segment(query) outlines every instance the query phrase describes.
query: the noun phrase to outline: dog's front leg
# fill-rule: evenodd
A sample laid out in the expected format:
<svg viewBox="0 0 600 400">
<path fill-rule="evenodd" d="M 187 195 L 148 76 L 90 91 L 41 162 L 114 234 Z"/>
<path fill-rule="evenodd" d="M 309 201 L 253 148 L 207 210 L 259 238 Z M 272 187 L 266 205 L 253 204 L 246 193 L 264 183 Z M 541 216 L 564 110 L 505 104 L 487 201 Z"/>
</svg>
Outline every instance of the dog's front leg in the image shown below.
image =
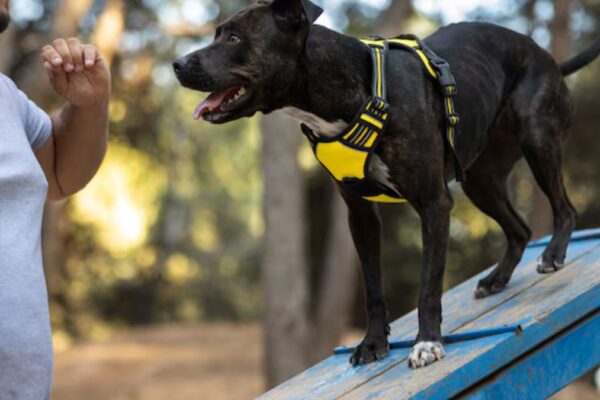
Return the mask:
<svg viewBox="0 0 600 400">
<path fill-rule="evenodd" d="M 409 366 L 415 368 L 423 367 L 443 358 L 445 354 L 441 338 L 442 307 L 441 303 L 443 288 L 443 279 L 448 245 L 450 212 L 452 207 L 452 199 L 446 187 L 440 193 L 422 206 L 416 208 L 421 217 L 422 227 L 423 255 L 418 307 L 419 330 L 416 343 L 409 357 Z"/>
<path fill-rule="evenodd" d="M 360 260 L 366 292 L 366 304 L 368 320 L 367 335 L 355 350 L 349 361 L 353 365 L 366 364 L 386 357 L 390 351 L 388 342 L 389 328 L 387 321 L 387 310 L 383 298 L 380 265 L 381 223 L 376 204 L 366 201 L 359 197 L 349 195 L 344 197 L 349 208 L 349 222 L 352 235 Z"/>
</svg>

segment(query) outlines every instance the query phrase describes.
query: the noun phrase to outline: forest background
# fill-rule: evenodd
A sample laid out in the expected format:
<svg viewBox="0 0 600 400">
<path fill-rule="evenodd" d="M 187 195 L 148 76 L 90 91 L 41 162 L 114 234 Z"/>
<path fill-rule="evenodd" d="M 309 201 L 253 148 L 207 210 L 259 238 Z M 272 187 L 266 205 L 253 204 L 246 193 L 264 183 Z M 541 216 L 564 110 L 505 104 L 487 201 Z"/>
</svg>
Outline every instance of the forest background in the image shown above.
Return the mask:
<svg viewBox="0 0 600 400">
<path fill-rule="evenodd" d="M 240 0 L 24 0 L 11 2 L 14 25 L 0 37 L 0 71 L 10 76 L 33 99 L 49 112 L 61 105 L 41 69 L 38 50 L 55 37 L 79 36 L 96 44 L 111 66 L 114 90 L 110 110 L 110 150 L 98 177 L 82 192 L 64 203 L 48 205 L 45 213 L 44 250 L 55 346 L 58 356 L 82 342 L 104 343 L 125 330 L 156 326 L 230 324 L 228 329 L 241 331 L 244 326 L 256 327 L 259 367 L 264 374 L 253 388 L 271 387 L 327 355 L 348 330 L 363 328 L 365 324 L 359 269 L 346 222 L 346 210 L 325 173 L 317 165 L 295 122 L 283 116 L 258 116 L 222 126 L 193 121 L 190 114 L 203 95 L 180 88 L 171 71 L 172 60 L 211 42 L 215 25 L 248 3 Z M 338 0 L 317 2 L 327 10 L 319 23 L 356 36 L 412 33 L 425 36 L 441 25 L 462 20 L 480 20 L 499 24 L 530 36 L 562 61 L 599 38 L 600 1 L 592 0 L 464 0 L 448 2 L 436 0 Z M 579 213 L 578 229 L 600 227 L 600 158 L 598 154 L 600 123 L 600 62 L 568 80 L 578 111 L 564 158 L 566 186 Z M 415 307 L 419 276 L 421 237 L 418 217 L 409 206 L 383 206 L 384 233 L 383 260 L 385 295 L 393 319 Z M 454 208 L 445 289 L 450 288 L 500 259 L 505 245 L 500 228 L 471 204 L 453 183 Z M 509 181 L 517 210 L 530 222 L 536 238 L 552 232 L 549 206 L 522 162 Z"/>
</svg>

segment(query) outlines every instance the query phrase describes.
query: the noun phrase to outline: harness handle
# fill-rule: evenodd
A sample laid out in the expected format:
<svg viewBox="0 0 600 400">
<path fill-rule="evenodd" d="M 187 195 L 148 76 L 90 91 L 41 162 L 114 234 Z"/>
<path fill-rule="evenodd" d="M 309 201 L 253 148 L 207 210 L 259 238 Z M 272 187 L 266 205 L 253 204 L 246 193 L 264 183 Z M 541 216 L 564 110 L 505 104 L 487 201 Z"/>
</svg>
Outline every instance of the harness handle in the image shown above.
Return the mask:
<svg viewBox="0 0 600 400">
<path fill-rule="evenodd" d="M 372 95 L 385 101 L 387 100 L 386 73 L 386 57 L 388 50 L 388 45 L 387 41 L 383 41 L 383 46 L 377 46 L 369 45 L 372 53 L 373 72 L 372 87 Z"/>
</svg>

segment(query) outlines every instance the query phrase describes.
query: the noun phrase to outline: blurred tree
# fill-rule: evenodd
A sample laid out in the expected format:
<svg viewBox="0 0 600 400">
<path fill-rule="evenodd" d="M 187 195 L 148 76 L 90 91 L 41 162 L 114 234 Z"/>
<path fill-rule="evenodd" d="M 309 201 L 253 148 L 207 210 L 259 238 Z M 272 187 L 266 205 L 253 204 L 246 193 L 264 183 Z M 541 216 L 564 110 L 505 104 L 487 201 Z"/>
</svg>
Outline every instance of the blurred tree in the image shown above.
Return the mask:
<svg viewBox="0 0 600 400">
<path fill-rule="evenodd" d="M 64 310 L 64 319 L 62 323 L 74 329 L 75 323 L 71 319 L 69 311 L 73 307 L 63 287 L 63 282 L 71 277 L 66 267 L 68 256 L 66 248 L 68 233 L 71 229 L 71 219 L 67 212 L 69 200 L 58 203 L 48 203 L 45 208 L 43 233 L 44 263 L 49 295 L 54 303 Z M 123 31 L 123 0 L 111 0 L 105 9 L 101 11 L 99 22 L 96 26 L 92 36 L 97 40 L 93 41 L 101 52 L 109 68 L 112 66 L 113 56 L 118 47 Z M 66 38 L 79 35 L 81 19 L 92 10 L 93 1 L 86 1 L 76 2 L 63 0 L 56 10 L 56 14 L 53 19 L 54 23 L 51 30 L 53 38 Z M 37 73 L 37 77 L 45 78 L 45 74 Z"/>
<path fill-rule="evenodd" d="M 262 273 L 264 292 L 263 315 L 265 331 L 265 352 L 267 385 L 271 387 L 298 373 L 306 367 L 309 329 L 308 316 L 309 292 L 307 262 L 307 249 L 305 243 L 305 225 L 304 178 L 296 156 L 298 152 L 301 138 L 296 127 L 289 118 L 279 115 L 271 115 L 263 117 L 263 168 L 265 183 L 264 207 L 265 219 L 265 235 L 263 249 Z"/>
<path fill-rule="evenodd" d="M 48 294 L 55 303 L 68 310 L 69 305 L 62 287 L 62 279 L 66 278 L 65 264 L 67 256 L 66 243 L 66 234 L 70 220 L 66 213 L 67 200 L 62 202 L 47 204 L 44 211 L 44 221 L 42 234 L 44 266 L 48 288 Z M 47 40 L 76 36 L 79 31 L 79 21 L 89 10 L 92 1 L 73 2 L 66 0 L 61 0 L 52 12 L 51 20 L 52 24 L 49 28 L 50 36 L 43 38 Z M 25 91 L 35 94 L 34 99 L 43 103 L 48 101 L 57 102 L 56 96 L 47 82 L 47 75 L 42 71 L 39 57 L 31 56 L 28 63 L 21 63 L 19 70 L 13 70 L 13 73 L 21 78 L 17 80 L 18 85 Z M 68 319 L 63 322 L 68 323 Z M 39 47 L 44 44 L 40 43 Z"/>
<path fill-rule="evenodd" d="M 389 9 L 379 15 L 376 26 L 375 31 L 376 34 L 383 37 L 393 37 L 403 33 L 409 33 L 406 27 L 410 25 L 411 19 L 415 17 L 416 13 L 413 5 L 412 0 L 392 0 L 390 4 Z"/>
<path fill-rule="evenodd" d="M 14 46 L 15 39 L 14 39 L 16 31 L 13 25 L 8 27 L 8 28 L 0 37 L 0 54 L 4 55 L 0 59 L 0 72 L 4 73 L 8 72 L 13 62 L 14 58 L 14 54 L 17 49 L 15 45 Z"/>
</svg>

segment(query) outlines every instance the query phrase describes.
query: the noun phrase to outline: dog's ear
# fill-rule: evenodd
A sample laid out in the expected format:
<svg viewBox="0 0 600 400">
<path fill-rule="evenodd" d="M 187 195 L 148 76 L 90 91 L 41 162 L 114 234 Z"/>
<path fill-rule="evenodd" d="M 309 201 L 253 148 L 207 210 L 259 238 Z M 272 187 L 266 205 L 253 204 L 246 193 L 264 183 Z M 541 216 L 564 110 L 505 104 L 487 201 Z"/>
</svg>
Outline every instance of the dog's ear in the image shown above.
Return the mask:
<svg viewBox="0 0 600 400">
<path fill-rule="evenodd" d="M 302 2 L 305 14 L 308 19 L 309 23 L 312 24 L 318 19 L 323 12 L 323 9 L 309 0 L 302 0 Z"/>
<path fill-rule="evenodd" d="M 271 6 L 276 16 L 283 19 L 292 25 L 291 26 L 297 29 L 302 27 L 304 23 L 308 22 L 311 26 L 316 21 L 323 11 L 320 7 L 308 0 L 273 0 Z"/>
</svg>

